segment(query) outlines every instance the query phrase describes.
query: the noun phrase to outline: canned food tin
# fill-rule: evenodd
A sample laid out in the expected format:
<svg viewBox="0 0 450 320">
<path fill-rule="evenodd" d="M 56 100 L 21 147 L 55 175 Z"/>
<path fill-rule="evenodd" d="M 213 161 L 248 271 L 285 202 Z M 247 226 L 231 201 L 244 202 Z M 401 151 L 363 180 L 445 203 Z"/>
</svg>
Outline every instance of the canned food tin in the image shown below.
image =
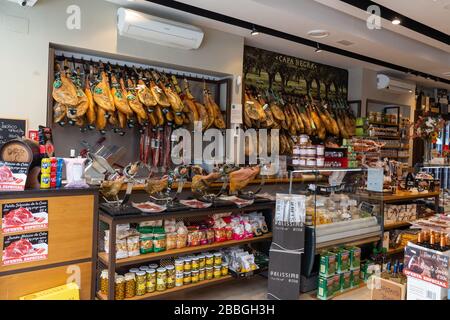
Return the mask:
<svg viewBox="0 0 450 320">
<path fill-rule="evenodd" d="M 56 174 L 57 170 L 57 159 L 56 157 L 52 157 L 50 158 L 51 166 L 51 173 Z"/>
<path fill-rule="evenodd" d="M 59 173 L 61 173 L 62 175 L 64 160 L 63 158 L 57 158 L 57 168 L 56 172 Z"/>
<path fill-rule="evenodd" d="M 317 145 L 316 149 L 317 151 L 317 156 L 319 157 L 323 157 L 325 153 L 325 147 L 322 145 Z"/>
<path fill-rule="evenodd" d="M 316 159 L 316 163 L 317 167 L 324 167 L 325 163 L 325 158 L 321 157 Z"/>
<path fill-rule="evenodd" d="M 51 177 L 50 174 L 41 174 L 41 183 L 40 185 L 41 189 L 49 189 L 50 187 L 50 181 Z"/>
<path fill-rule="evenodd" d="M 50 174 L 51 172 L 51 159 L 49 158 L 43 158 L 41 161 L 41 174 Z"/>
<path fill-rule="evenodd" d="M 303 158 L 299 158 L 298 161 L 298 165 L 301 166 L 306 166 L 306 158 L 302 157 Z"/>
<path fill-rule="evenodd" d="M 50 175 L 50 187 L 52 188 L 56 188 L 57 184 L 57 178 L 56 173 L 53 173 L 53 171 Z"/>
<path fill-rule="evenodd" d="M 305 154 L 309 157 L 315 157 L 317 153 L 316 147 L 310 147 L 306 148 L 307 154 Z"/>
<path fill-rule="evenodd" d="M 306 166 L 309 167 L 315 167 L 316 165 L 316 159 L 314 158 L 308 158 L 306 161 Z"/>
</svg>

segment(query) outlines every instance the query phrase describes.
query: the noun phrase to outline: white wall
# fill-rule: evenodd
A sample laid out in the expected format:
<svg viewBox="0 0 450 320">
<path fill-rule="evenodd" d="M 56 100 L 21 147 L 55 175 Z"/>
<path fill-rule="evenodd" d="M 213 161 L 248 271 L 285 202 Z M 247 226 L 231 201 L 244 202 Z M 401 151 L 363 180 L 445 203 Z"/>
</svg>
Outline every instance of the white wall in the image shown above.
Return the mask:
<svg viewBox="0 0 450 320">
<path fill-rule="evenodd" d="M 48 70 L 48 50 L 50 42 L 65 45 L 125 55 L 182 66 L 233 75 L 242 75 L 244 38 L 215 30 L 205 28 L 205 40 L 199 50 L 188 51 L 164 47 L 122 38 L 117 36 L 116 21 L 117 6 L 109 2 L 96 0 L 41 0 L 32 8 L 22 8 L 16 4 L 0 0 L 0 38 L 2 42 L 0 52 L 1 69 L 0 88 L 2 99 L 0 106 L 0 117 L 25 118 L 29 120 L 29 129 L 37 128 L 38 125 L 46 123 L 46 117 Z M 74 4 L 81 8 L 81 30 L 68 30 L 65 22 L 69 16 L 66 12 L 67 6 Z M 17 32 L 17 24 L 28 24 L 28 31 Z M 240 103 L 240 92 L 233 91 L 233 102 Z"/>
</svg>

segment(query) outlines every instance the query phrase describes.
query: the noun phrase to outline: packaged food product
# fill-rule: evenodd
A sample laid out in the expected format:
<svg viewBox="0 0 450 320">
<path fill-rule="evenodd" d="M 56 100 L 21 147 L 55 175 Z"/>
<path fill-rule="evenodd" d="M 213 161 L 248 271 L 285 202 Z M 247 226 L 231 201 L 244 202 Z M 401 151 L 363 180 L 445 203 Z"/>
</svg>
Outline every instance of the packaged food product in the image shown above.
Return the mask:
<svg viewBox="0 0 450 320">
<path fill-rule="evenodd" d="M 205 270 L 205 278 L 206 280 L 210 280 L 213 279 L 214 275 L 214 272 L 213 267 L 206 267 Z"/>
<path fill-rule="evenodd" d="M 183 279 L 184 285 L 192 284 L 191 283 L 191 272 L 184 272 L 184 281 Z"/>
<path fill-rule="evenodd" d="M 175 268 L 173 265 L 169 265 L 165 267 L 167 272 L 167 289 L 170 289 L 175 287 L 175 279 L 176 277 L 175 272 Z"/>
<path fill-rule="evenodd" d="M 220 265 L 218 266 L 214 266 L 213 274 L 214 278 L 220 278 L 221 276 L 221 267 Z"/>
<path fill-rule="evenodd" d="M 350 269 L 358 269 L 360 268 L 361 260 L 361 249 L 358 247 L 352 247 L 348 249 L 349 251 L 349 259 Z"/>
<path fill-rule="evenodd" d="M 199 232 L 199 239 L 200 245 L 204 245 L 208 244 L 207 235 L 206 227 L 202 227 L 198 232 Z"/>
<path fill-rule="evenodd" d="M 144 271 L 140 271 L 136 273 L 136 294 L 137 296 L 141 296 L 145 294 L 147 290 L 146 286 L 147 284 L 147 279 L 146 272 Z"/>
<path fill-rule="evenodd" d="M 226 229 L 225 230 L 226 240 L 229 241 L 233 239 L 233 231 L 232 227 L 228 226 L 224 228 Z"/>
<path fill-rule="evenodd" d="M 206 233 L 207 243 L 210 244 L 214 243 L 215 239 L 215 234 L 214 229 L 210 228 L 209 227 L 206 231 Z"/>
<path fill-rule="evenodd" d="M 166 235 L 162 229 L 157 229 L 154 231 L 153 244 L 153 248 L 154 252 L 158 252 L 165 251 L 166 249 Z"/>
<path fill-rule="evenodd" d="M 184 282 L 184 272 L 176 272 L 175 286 L 178 287 L 183 286 Z"/>
<path fill-rule="evenodd" d="M 175 232 L 171 232 L 173 233 L 167 233 L 166 236 L 166 250 L 170 250 L 178 248 L 177 247 L 177 233 Z"/>
<path fill-rule="evenodd" d="M 320 267 L 319 272 L 321 276 L 328 277 L 335 274 L 336 270 L 336 254 L 332 252 L 322 252 L 320 256 Z"/>
<path fill-rule="evenodd" d="M 341 288 L 340 274 L 334 274 L 336 275 L 332 276 L 334 279 L 334 285 L 333 294 L 335 294 L 339 292 L 340 292 Z"/>
<path fill-rule="evenodd" d="M 324 277 L 320 276 L 318 281 L 318 285 L 317 298 L 322 300 L 326 300 L 330 298 L 334 295 L 334 276 L 330 277 Z"/>
<path fill-rule="evenodd" d="M 136 294 L 136 283 L 135 274 L 133 273 L 127 273 L 124 275 L 125 279 L 125 298 L 133 298 Z"/>
<path fill-rule="evenodd" d="M 359 268 L 357 269 L 355 269 L 351 270 L 350 285 L 353 289 L 353 287 L 358 287 L 360 284 L 360 279 L 361 273 Z"/>
<path fill-rule="evenodd" d="M 206 271 L 205 268 L 201 268 L 200 270 L 199 268 L 199 281 L 204 281 L 205 279 L 206 273 L 205 275 Z"/>
<path fill-rule="evenodd" d="M 164 229 L 165 233 L 172 233 L 176 232 L 176 220 L 174 219 L 168 219 L 164 221 Z"/>
<path fill-rule="evenodd" d="M 116 258 L 119 259 L 127 258 L 128 257 L 128 253 L 127 240 L 125 239 L 117 239 L 116 242 Z"/>
<path fill-rule="evenodd" d="M 153 268 L 151 268 L 146 271 L 146 292 L 149 293 L 154 292 L 156 289 L 156 270 Z"/>
<path fill-rule="evenodd" d="M 187 246 L 187 234 L 183 233 L 177 233 L 176 248 L 178 249 L 183 248 Z"/>
<path fill-rule="evenodd" d="M 108 278 L 108 270 L 104 269 L 106 270 L 102 270 L 100 277 L 100 290 L 102 294 L 106 295 L 108 292 L 109 283 Z"/>
<path fill-rule="evenodd" d="M 153 234 L 151 233 L 144 233 L 140 235 L 140 253 L 143 254 L 149 253 L 153 252 Z"/>
<path fill-rule="evenodd" d="M 192 247 L 199 246 L 200 244 L 200 233 L 197 227 L 192 227 L 188 228 L 189 231 L 187 237 L 187 245 L 188 247 Z"/>
<path fill-rule="evenodd" d="M 349 289 L 351 285 L 351 272 L 349 271 L 344 272 L 340 273 L 340 287 L 341 291 L 343 291 Z"/>
<path fill-rule="evenodd" d="M 221 266 L 222 264 L 222 253 L 218 252 L 216 253 L 214 253 L 214 265 L 217 266 Z"/>
<path fill-rule="evenodd" d="M 184 260 L 180 259 L 176 259 L 175 262 L 175 268 L 176 272 L 184 272 Z"/>
<path fill-rule="evenodd" d="M 214 255 L 212 254 L 206 254 L 205 261 L 206 268 L 207 267 L 212 267 L 214 264 Z"/>
<path fill-rule="evenodd" d="M 348 271 L 350 267 L 349 260 L 349 251 L 343 248 L 339 248 L 341 249 L 338 249 L 336 254 L 337 266 L 337 272 L 340 273 Z"/>
<path fill-rule="evenodd" d="M 191 273 L 191 281 L 192 283 L 196 283 L 199 282 L 199 271 L 197 270 L 194 271 L 194 269 Z"/>
<path fill-rule="evenodd" d="M 215 236 L 215 242 L 223 242 L 227 240 L 226 233 L 226 231 L 224 227 L 222 228 L 214 228 Z"/>
<path fill-rule="evenodd" d="M 131 236 L 127 238 L 127 246 L 128 256 L 131 257 L 140 255 L 140 240 L 139 236 Z"/>
<path fill-rule="evenodd" d="M 167 287 L 167 273 L 166 268 L 162 267 L 161 267 L 156 270 L 157 273 L 156 278 L 156 290 L 159 291 L 165 291 Z"/>
<path fill-rule="evenodd" d="M 221 275 L 224 276 L 228 275 L 229 270 L 228 269 L 228 264 L 227 262 L 223 262 L 221 266 Z"/>
<path fill-rule="evenodd" d="M 115 300 L 123 300 L 125 297 L 125 277 L 123 276 L 116 276 L 115 281 Z"/>
<path fill-rule="evenodd" d="M 190 258 L 185 258 L 184 261 L 184 272 L 190 272 L 192 269 L 192 259 Z"/>
<path fill-rule="evenodd" d="M 206 256 L 204 254 L 200 254 L 198 257 L 199 265 L 199 269 L 201 269 L 205 267 L 206 261 Z"/>
<path fill-rule="evenodd" d="M 199 259 L 198 257 L 194 257 L 193 259 L 192 257 L 192 271 L 197 271 L 199 268 Z"/>
</svg>

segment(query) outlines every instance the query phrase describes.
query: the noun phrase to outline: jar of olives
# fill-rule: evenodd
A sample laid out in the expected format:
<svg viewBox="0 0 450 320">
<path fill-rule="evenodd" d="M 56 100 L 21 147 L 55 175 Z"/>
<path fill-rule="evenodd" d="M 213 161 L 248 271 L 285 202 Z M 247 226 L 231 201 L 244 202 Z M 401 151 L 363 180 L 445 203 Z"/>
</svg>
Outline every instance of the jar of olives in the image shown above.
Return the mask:
<svg viewBox="0 0 450 320">
<path fill-rule="evenodd" d="M 166 265 L 167 277 L 167 289 L 171 289 L 175 287 L 175 278 L 176 280 L 175 271 L 175 267 L 172 265 L 168 265 L 167 267 Z"/>
<path fill-rule="evenodd" d="M 193 257 L 192 259 L 192 263 L 191 268 L 192 266 L 192 271 L 198 271 L 199 267 L 199 261 L 198 257 Z"/>
<path fill-rule="evenodd" d="M 205 272 L 205 278 L 206 280 L 210 280 L 213 279 L 213 267 L 206 267 Z"/>
<path fill-rule="evenodd" d="M 191 276 L 191 272 L 184 272 L 184 282 L 183 280 L 184 285 L 186 285 L 191 284 L 192 280 Z"/>
<path fill-rule="evenodd" d="M 175 268 L 176 272 L 184 272 L 184 260 L 182 259 L 176 259 L 175 262 Z"/>
<path fill-rule="evenodd" d="M 199 265 L 199 269 L 205 268 L 205 260 L 206 256 L 203 254 L 202 254 L 198 256 Z"/>
<path fill-rule="evenodd" d="M 208 267 L 212 267 L 214 264 L 214 255 L 212 254 L 206 254 L 205 261 L 205 266 Z"/>
<path fill-rule="evenodd" d="M 228 264 L 227 262 L 223 262 L 221 266 L 221 275 L 224 276 L 228 275 L 229 270 L 228 268 Z"/>
<path fill-rule="evenodd" d="M 198 283 L 199 281 L 199 271 L 197 270 L 193 270 L 191 273 L 191 282 L 194 283 Z"/>
<path fill-rule="evenodd" d="M 221 266 L 222 262 L 222 253 L 218 252 L 214 254 L 214 265 L 217 266 Z"/>
<path fill-rule="evenodd" d="M 215 279 L 216 278 L 220 278 L 222 274 L 221 273 L 221 265 L 217 266 L 215 266 L 214 269 L 213 274 Z"/>
<path fill-rule="evenodd" d="M 156 288 L 157 291 L 162 291 L 166 290 L 167 286 L 167 273 L 166 268 L 162 267 L 161 267 L 156 270 L 157 271 Z"/>
<path fill-rule="evenodd" d="M 102 294 L 107 295 L 108 293 L 109 282 L 108 279 L 108 270 L 102 270 L 100 277 L 100 290 Z"/>
<path fill-rule="evenodd" d="M 147 279 L 146 272 L 144 271 L 140 271 L 136 273 L 136 294 L 137 296 L 141 296 L 145 294 L 146 292 L 146 285 Z"/>
<path fill-rule="evenodd" d="M 184 272 L 190 272 L 192 269 L 192 259 L 190 258 L 185 258 L 184 261 Z"/>
<path fill-rule="evenodd" d="M 154 269 L 148 269 L 146 273 L 146 292 L 149 293 L 154 292 L 156 289 L 156 270 Z"/>
<path fill-rule="evenodd" d="M 123 300 L 125 297 L 125 280 L 124 276 L 119 276 L 121 275 L 117 276 L 116 275 L 115 284 L 115 300 Z"/>
<path fill-rule="evenodd" d="M 133 273 L 126 273 L 125 276 L 125 298 L 133 298 L 136 294 L 136 283 L 135 274 Z"/>
<path fill-rule="evenodd" d="M 180 287 L 183 286 L 184 282 L 184 273 L 182 272 L 176 272 L 176 278 L 175 283 L 176 287 Z"/>
<path fill-rule="evenodd" d="M 205 275 L 206 271 L 205 268 L 201 268 L 203 269 L 199 269 L 199 280 L 200 282 L 205 280 Z"/>
</svg>

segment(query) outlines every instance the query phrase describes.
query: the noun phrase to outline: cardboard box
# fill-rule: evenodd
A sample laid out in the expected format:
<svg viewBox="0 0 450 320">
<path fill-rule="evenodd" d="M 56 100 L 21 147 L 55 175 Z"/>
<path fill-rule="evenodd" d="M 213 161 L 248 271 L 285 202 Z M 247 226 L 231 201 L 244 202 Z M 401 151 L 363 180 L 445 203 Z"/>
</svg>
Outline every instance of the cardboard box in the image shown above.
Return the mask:
<svg viewBox="0 0 450 320">
<path fill-rule="evenodd" d="M 406 285 L 402 284 L 386 279 L 377 276 L 373 276 L 368 280 L 370 281 L 368 285 L 371 292 L 371 300 L 405 300 L 406 292 Z"/>
<path fill-rule="evenodd" d="M 407 300 L 446 300 L 448 296 L 448 288 L 443 288 L 425 281 L 411 277 L 408 277 L 407 286 Z"/>
<path fill-rule="evenodd" d="M 80 300 L 79 291 L 79 286 L 75 283 L 70 283 L 61 286 L 34 293 L 32 294 L 20 297 L 20 300 Z"/>
</svg>

